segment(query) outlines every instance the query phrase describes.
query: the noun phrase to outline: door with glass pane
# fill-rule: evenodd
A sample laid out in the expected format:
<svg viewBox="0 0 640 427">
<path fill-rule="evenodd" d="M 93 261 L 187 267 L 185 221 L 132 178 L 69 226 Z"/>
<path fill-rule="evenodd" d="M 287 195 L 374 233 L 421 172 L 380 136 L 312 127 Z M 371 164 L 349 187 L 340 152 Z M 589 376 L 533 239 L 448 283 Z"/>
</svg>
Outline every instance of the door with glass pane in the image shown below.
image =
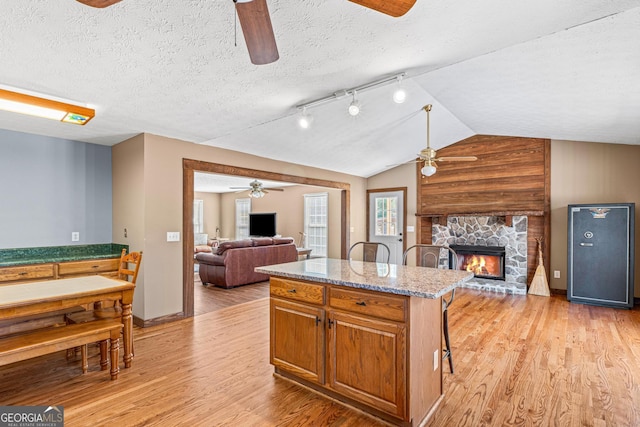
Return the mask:
<svg viewBox="0 0 640 427">
<path fill-rule="evenodd" d="M 404 249 L 403 235 L 404 231 L 404 219 L 405 211 L 404 202 L 405 192 L 401 190 L 396 191 L 369 191 L 369 220 L 368 241 L 384 243 L 390 248 L 390 263 L 397 264 L 402 264 L 402 256 Z"/>
</svg>

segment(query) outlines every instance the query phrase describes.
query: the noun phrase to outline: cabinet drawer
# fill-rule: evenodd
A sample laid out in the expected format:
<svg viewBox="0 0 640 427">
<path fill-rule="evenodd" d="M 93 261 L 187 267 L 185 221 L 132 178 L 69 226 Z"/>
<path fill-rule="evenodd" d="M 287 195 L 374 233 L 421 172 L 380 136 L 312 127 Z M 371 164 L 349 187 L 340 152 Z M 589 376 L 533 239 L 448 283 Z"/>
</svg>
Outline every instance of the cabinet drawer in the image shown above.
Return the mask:
<svg viewBox="0 0 640 427">
<path fill-rule="evenodd" d="M 359 290 L 334 287 L 331 287 L 329 291 L 329 303 L 330 307 L 395 321 L 404 322 L 407 304 L 407 299 L 401 296 L 390 295 L 388 294 L 371 293 Z"/>
<path fill-rule="evenodd" d="M 112 259 L 103 259 L 79 261 L 67 262 L 59 264 L 59 276 L 65 276 L 70 275 L 100 273 L 118 270 L 119 257 Z"/>
<path fill-rule="evenodd" d="M 0 268 L 0 282 L 21 281 L 28 280 L 54 278 L 54 264 L 36 264 L 34 265 L 30 265 Z"/>
<path fill-rule="evenodd" d="M 324 304 L 325 298 L 325 286 L 321 285 L 308 283 L 290 279 L 272 277 L 270 280 L 270 291 L 271 295 L 298 301 L 302 301 L 320 305 Z"/>
</svg>

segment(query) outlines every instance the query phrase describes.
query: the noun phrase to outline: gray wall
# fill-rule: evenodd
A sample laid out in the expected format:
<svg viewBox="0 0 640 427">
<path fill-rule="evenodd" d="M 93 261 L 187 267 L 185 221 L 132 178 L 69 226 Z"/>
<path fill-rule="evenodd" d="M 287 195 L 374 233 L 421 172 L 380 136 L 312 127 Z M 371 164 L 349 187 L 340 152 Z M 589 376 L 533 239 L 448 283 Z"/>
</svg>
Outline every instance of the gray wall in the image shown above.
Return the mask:
<svg viewBox="0 0 640 427">
<path fill-rule="evenodd" d="M 111 147 L 4 130 L 0 131 L 0 248 L 12 248 L 104 243 L 112 243 L 112 192 Z M 71 232 L 80 232 L 80 241 L 71 242 Z"/>
</svg>

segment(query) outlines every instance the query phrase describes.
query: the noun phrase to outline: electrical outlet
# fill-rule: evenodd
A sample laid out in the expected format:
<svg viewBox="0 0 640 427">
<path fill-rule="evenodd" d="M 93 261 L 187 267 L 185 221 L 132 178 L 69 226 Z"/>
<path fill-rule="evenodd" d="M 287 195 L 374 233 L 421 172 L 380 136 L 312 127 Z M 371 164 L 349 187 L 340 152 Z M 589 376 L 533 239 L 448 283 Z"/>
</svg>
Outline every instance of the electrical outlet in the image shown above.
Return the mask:
<svg viewBox="0 0 640 427">
<path fill-rule="evenodd" d="M 180 240 L 180 232 L 167 232 L 167 242 L 179 242 Z"/>
<path fill-rule="evenodd" d="M 79 232 L 72 232 L 71 239 L 74 242 L 76 242 L 80 240 L 80 237 Z"/>
<path fill-rule="evenodd" d="M 439 362 L 440 356 L 439 350 L 435 349 L 433 355 L 433 370 L 435 371 L 437 370 L 439 366 Z"/>
<path fill-rule="evenodd" d="M 554 270 L 554 278 L 559 279 L 561 277 L 560 272 L 559 270 Z"/>
</svg>

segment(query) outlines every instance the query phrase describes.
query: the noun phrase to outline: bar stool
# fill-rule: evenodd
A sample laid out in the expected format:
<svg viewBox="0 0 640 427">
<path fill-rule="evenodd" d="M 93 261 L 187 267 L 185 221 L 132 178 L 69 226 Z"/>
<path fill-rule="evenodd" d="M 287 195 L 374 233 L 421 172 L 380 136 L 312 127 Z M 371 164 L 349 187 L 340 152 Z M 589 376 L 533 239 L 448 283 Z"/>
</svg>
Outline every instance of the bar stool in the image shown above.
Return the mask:
<svg viewBox="0 0 640 427">
<path fill-rule="evenodd" d="M 414 249 L 416 258 L 416 265 L 424 267 L 440 268 L 441 252 L 443 251 L 447 252 L 449 257 L 453 257 L 453 262 L 450 260 L 445 264 L 448 269 L 452 266 L 457 266 L 457 255 L 455 251 L 447 246 L 420 244 L 416 244 L 406 249 L 403 255 L 403 265 L 407 265 L 407 258 L 410 252 Z M 442 297 L 442 310 L 443 332 L 445 343 L 442 360 L 448 359 L 450 371 L 453 375 L 454 369 L 450 344 L 448 322 L 448 309 L 454 299 L 455 293 L 455 287 L 451 292 L 449 299 Z"/>
</svg>

